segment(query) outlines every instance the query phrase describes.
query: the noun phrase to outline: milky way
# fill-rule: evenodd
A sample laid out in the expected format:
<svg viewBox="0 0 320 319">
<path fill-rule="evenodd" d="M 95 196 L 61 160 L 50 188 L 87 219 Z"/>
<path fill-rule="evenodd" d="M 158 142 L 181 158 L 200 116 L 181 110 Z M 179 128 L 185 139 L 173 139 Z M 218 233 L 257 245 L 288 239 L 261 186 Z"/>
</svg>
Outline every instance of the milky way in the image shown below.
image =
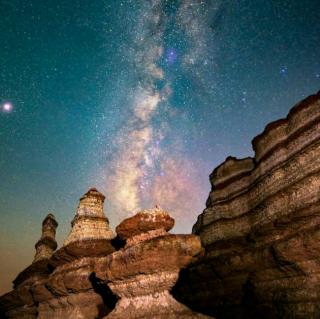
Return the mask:
<svg viewBox="0 0 320 319">
<path fill-rule="evenodd" d="M 251 139 L 262 131 L 267 123 L 285 116 L 293 105 L 305 97 L 318 91 L 320 86 L 320 2 L 316 0 L 225 1 L 217 0 L 142 0 L 74 1 L 4 0 L 0 2 L 0 41 L 0 255 L 6 262 L 0 264 L 0 274 L 9 274 L 0 280 L 0 291 L 8 290 L 13 277 L 33 260 L 34 246 L 40 235 L 41 221 L 49 211 L 54 213 L 59 223 L 57 238 L 60 245 L 67 234 L 80 196 L 94 185 L 106 195 L 105 210 L 113 229 L 125 217 L 140 209 L 159 205 L 170 212 L 176 221 L 175 232 L 188 233 L 203 209 L 210 189 L 209 173 L 229 155 L 244 157 L 252 155 Z"/>
<path fill-rule="evenodd" d="M 213 8 L 204 2 L 197 2 L 188 0 L 176 6 L 170 5 L 171 16 L 166 9 L 166 1 L 152 1 L 144 3 L 138 10 L 137 14 L 139 18 L 131 34 L 131 38 L 125 49 L 127 53 L 126 59 L 132 62 L 137 78 L 137 84 L 130 89 L 129 107 L 126 111 L 129 114 L 123 127 L 115 138 L 115 153 L 109 166 L 107 182 L 111 204 L 118 215 L 125 216 L 145 207 L 157 204 L 171 211 L 174 216 L 180 219 L 188 218 L 190 212 L 200 210 L 202 198 L 198 198 L 200 188 L 196 176 L 196 171 L 191 160 L 182 156 L 183 148 L 170 130 L 170 117 L 175 116 L 175 108 L 170 99 L 174 89 L 171 83 L 175 76 L 170 67 L 179 62 L 181 68 L 187 69 L 189 74 L 203 75 L 201 66 L 212 67 L 208 54 L 208 37 L 206 33 L 208 26 L 207 16 L 210 9 L 212 14 Z M 176 37 L 178 48 L 167 47 L 172 37 Z M 175 144 L 175 148 L 164 147 L 166 141 Z M 172 29 L 176 33 L 181 32 L 178 36 L 172 34 Z M 166 75 L 171 73 L 171 79 Z M 194 72 L 193 68 L 199 71 Z"/>
</svg>

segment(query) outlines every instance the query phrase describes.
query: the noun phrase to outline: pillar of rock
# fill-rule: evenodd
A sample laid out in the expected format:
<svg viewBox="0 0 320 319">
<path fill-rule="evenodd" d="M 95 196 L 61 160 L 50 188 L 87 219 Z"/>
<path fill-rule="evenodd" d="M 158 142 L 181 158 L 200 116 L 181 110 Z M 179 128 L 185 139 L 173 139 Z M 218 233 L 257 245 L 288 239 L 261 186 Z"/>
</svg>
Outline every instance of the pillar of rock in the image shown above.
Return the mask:
<svg viewBox="0 0 320 319">
<path fill-rule="evenodd" d="M 81 199 L 74 218 L 71 224 L 72 228 L 62 247 L 54 253 L 50 260 L 50 264 L 54 269 L 47 281 L 32 287 L 32 291 L 34 298 L 38 303 L 38 319 L 59 319 L 63 318 L 84 319 L 92 319 L 101 318 L 107 314 L 110 310 L 105 302 L 105 292 L 101 293 L 101 295 L 94 276 L 95 269 L 99 263 L 101 258 L 107 256 L 115 250 L 110 241 L 115 237 L 110 229 L 108 220 L 104 213 L 103 207 L 105 196 L 99 192 L 95 188 L 91 188 Z"/>
<path fill-rule="evenodd" d="M 58 225 L 53 214 L 48 214 L 42 224 L 42 234 L 40 239 L 35 246 L 36 252 L 34 260 L 30 266 L 29 266 L 20 273 L 13 282 L 14 289 L 0 298 L 0 307 L 5 314 L 5 318 L 16 319 L 33 319 L 37 318 L 37 304 L 36 304 L 30 288 L 46 280 L 51 272 L 48 266 L 49 260 L 57 246 L 55 238 L 56 229 Z"/>
<path fill-rule="evenodd" d="M 108 239 L 108 240 L 113 238 L 113 233 L 109 227 L 109 222 L 104 213 L 103 207 L 105 196 L 99 192 L 95 188 L 91 188 L 81 199 L 75 216 L 72 222 L 72 228 L 70 233 L 64 243 L 64 247 L 65 246 L 73 242 L 82 240 L 101 239 Z"/>
<path fill-rule="evenodd" d="M 141 212 L 123 221 L 116 229 L 118 236 L 126 241 L 126 247 L 108 256 L 97 275 L 106 281 L 113 292 L 120 297 L 115 309 L 105 317 L 106 319 L 143 318 L 210 318 L 203 315 L 195 313 L 172 297 L 169 292 L 178 278 L 179 270 L 189 264 L 194 257 L 201 253 L 202 249 L 199 238 L 194 235 L 174 235 L 166 233 L 174 226 L 174 220 L 165 212 L 158 208 Z"/>
<path fill-rule="evenodd" d="M 36 244 L 36 246 L 35 244 L 36 252 L 33 263 L 43 259 L 49 259 L 52 255 L 54 251 L 57 247 L 57 243 L 55 239 L 56 231 L 58 224 L 53 214 L 49 213 L 43 221 L 42 226 L 42 235 L 40 239 Z"/>
</svg>

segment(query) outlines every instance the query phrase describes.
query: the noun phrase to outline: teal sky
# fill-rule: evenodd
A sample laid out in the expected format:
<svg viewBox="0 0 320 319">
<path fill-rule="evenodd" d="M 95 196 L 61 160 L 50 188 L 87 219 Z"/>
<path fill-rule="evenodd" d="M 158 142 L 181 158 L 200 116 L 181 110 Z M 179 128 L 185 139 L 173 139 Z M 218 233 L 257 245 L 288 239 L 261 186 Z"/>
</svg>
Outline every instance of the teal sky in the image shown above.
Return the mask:
<svg viewBox="0 0 320 319">
<path fill-rule="evenodd" d="M 251 140 L 269 122 L 285 116 L 293 105 L 305 97 L 318 91 L 320 86 L 320 2 L 315 0 L 252 1 L 248 0 L 206 1 L 183 0 L 179 1 L 117 1 L 8 0 L 1 1 L 0 37 L 1 41 L 0 62 L 0 293 L 8 291 L 16 274 L 33 261 L 34 245 L 40 236 L 41 222 L 49 211 L 54 213 L 59 224 L 57 237 L 60 245 L 67 234 L 80 197 L 88 188 L 95 186 L 107 196 L 106 213 L 113 229 L 122 219 L 140 209 L 159 204 L 170 212 L 176 220 L 175 232 L 188 233 L 205 204 L 210 188 L 208 177 L 212 170 L 229 155 L 240 157 L 252 155 Z M 4 106 L 9 103 L 13 108 L 8 111 Z"/>
</svg>

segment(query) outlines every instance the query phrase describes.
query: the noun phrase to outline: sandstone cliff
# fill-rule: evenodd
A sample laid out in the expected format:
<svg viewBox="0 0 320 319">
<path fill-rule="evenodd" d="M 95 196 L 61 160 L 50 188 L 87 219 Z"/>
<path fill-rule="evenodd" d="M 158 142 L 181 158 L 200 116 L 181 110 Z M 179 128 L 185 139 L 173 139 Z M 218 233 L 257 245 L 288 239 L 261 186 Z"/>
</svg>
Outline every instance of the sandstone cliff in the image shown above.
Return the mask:
<svg viewBox="0 0 320 319">
<path fill-rule="evenodd" d="M 199 234 L 206 251 L 205 256 L 197 263 L 181 274 L 175 293 L 178 298 L 194 308 L 220 318 L 320 318 L 320 253 L 319 249 L 320 229 L 320 93 L 309 97 L 294 107 L 286 118 L 269 124 L 262 134 L 253 139 L 254 158 L 238 159 L 231 157 L 214 170 L 210 177 L 212 188 L 207 201 L 207 207 L 199 217 L 193 228 L 194 234 Z"/>
</svg>

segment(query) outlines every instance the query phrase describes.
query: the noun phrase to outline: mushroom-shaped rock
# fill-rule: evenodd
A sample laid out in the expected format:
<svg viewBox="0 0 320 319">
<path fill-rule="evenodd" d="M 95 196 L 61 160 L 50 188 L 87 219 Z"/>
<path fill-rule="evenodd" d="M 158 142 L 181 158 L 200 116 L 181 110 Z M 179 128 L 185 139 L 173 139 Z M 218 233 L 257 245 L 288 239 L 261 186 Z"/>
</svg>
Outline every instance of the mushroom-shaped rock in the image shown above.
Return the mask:
<svg viewBox="0 0 320 319">
<path fill-rule="evenodd" d="M 116 227 L 116 231 L 118 235 L 121 239 L 127 239 L 134 236 L 151 231 L 155 230 L 162 229 L 166 232 L 173 228 L 174 224 L 174 219 L 165 211 L 158 207 L 142 211 L 138 213 L 132 217 L 125 219 L 121 224 Z"/>
<path fill-rule="evenodd" d="M 174 226 L 174 219 L 167 213 L 158 208 L 141 212 L 123 221 L 117 228 L 118 236 L 127 240 L 126 246 L 118 251 L 106 257 L 104 263 L 96 269 L 98 277 L 102 278 L 120 299 L 111 313 L 107 315 L 106 319 L 143 318 L 209 318 L 203 315 L 196 313 L 174 299 L 169 292 L 174 285 L 178 278 L 180 269 L 187 266 L 192 260 L 202 253 L 202 247 L 199 237 L 195 235 L 174 235 L 167 232 Z"/>
</svg>

